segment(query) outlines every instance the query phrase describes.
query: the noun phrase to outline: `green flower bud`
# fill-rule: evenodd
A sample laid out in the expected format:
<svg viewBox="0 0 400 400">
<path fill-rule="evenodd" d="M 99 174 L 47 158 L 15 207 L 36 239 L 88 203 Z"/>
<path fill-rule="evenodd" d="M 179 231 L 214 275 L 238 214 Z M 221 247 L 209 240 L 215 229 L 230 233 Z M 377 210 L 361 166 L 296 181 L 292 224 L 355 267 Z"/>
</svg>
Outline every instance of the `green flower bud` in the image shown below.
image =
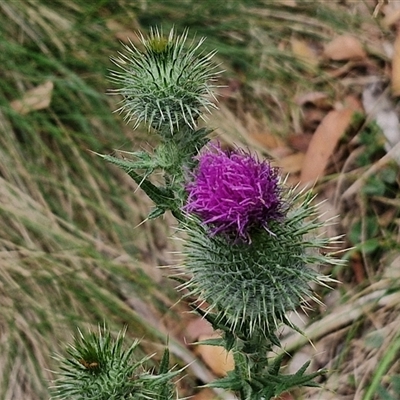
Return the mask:
<svg viewBox="0 0 400 400">
<path fill-rule="evenodd" d="M 67 351 L 69 355 L 68 359 L 58 355 L 56 359 L 61 363 L 61 370 L 53 388 L 54 395 L 51 399 L 70 400 L 92 399 L 103 400 L 153 399 L 164 400 L 173 400 L 177 398 L 173 380 L 182 370 L 172 371 L 168 369 L 169 359 L 169 352 L 165 350 L 158 374 L 154 371 L 149 372 L 147 364 L 152 356 L 137 357 L 139 351 L 139 341 L 135 341 L 128 349 L 124 349 L 123 343 L 125 331 L 121 332 L 115 340 L 108 330 L 99 328 L 99 332 L 86 334 L 79 331 L 79 335 L 75 340 L 74 345 L 70 345 Z"/>
<path fill-rule="evenodd" d="M 124 97 L 123 104 L 118 111 L 125 113 L 128 121 L 135 120 L 135 128 L 142 122 L 148 124 L 149 128 L 153 128 L 166 137 L 173 134 L 185 125 L 195 130 L 197 120 L 203 109 L 210 112 L 210 108 L 216 108 L 211 83 L 218 73 L 210 61 L 215 52 L 197 54 L 198 49 L 205 39 L 201 39 L 197 44 L 191 43 L 186 50 L 187 30 L 180 36 L 176 36 L 172 29 L 166 38 L 159 29 L 151 30 L 149 38 L 140 37 L 145 51 L 141 51 L 131 43 L 124 46 L 126 53 L 120 53 L 120 57 L 111 59 L 122 71 L 111 71 L 111 77 L 120 87 L 116 92 Z"/>
</svg>

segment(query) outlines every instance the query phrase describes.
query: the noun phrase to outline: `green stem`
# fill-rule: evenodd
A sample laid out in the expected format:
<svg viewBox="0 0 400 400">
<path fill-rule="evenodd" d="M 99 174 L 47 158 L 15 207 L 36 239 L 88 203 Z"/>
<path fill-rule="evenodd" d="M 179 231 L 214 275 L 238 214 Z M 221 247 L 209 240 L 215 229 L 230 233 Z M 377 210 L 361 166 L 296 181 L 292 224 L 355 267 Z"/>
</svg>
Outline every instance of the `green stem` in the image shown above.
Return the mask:
<svg viewBox="0 0 400 400">
<path fill-rule="evenodd" d="M 140 187 L 161 211 L 165 211 L 170 210 L 174 216 L 179 222 L 183 222 L 184 218 L 180 210 L 173 192 L 167 188 L 158 187 L 148 180 L 147 178 L 150 174 L 141 175 L 135 172 L 135 163 L 107 155 L 100 155 L 101 157 L 119 167 L 127 173 Z"/>
</svg>

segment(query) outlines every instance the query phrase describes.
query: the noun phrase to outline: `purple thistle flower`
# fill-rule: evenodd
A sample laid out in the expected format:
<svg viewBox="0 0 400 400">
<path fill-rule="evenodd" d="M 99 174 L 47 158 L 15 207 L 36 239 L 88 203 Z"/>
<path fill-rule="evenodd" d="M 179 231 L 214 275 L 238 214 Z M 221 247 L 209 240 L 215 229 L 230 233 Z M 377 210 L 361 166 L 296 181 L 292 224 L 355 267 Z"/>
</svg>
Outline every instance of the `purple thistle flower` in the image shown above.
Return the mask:
<svg viewBox="0 0 400 400">
<path fill-rule="evenodd" d="M 278 170 L 265 161 L 261 162 L 255 157 L 242 150 L 224 151 L 218 146 L 214 145 L 211 149 L 198 156 L 199 163 L 193 174 L 193 180 L 187 185 L 188 199 L 183 210 L 196 214 L 202 219 L 203 223 L 210 226 L 212 234 L 223 233 L 249 241 L 249 231 L 253 228 L 263 227 L 270 232 L 268 225 L 271 220 L 279 220 L 283 215 L 283 209 L 279 184 Z"/>
</svg>

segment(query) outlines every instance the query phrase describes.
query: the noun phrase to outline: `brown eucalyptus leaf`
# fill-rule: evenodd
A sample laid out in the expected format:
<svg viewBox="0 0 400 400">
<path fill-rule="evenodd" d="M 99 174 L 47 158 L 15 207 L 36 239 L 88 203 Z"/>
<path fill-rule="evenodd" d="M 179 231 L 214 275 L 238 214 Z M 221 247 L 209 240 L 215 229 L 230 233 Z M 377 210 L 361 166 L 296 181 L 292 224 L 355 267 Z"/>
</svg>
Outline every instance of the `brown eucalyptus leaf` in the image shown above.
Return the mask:
<svg viewBox="0 0 400 400">
<path fill-rule="evenodd" d="M 300 180 L 304 183 L 314 183 L 318 178 L 322 177 L 330 157 L 333 153 L 340 139 L 344 135 L 350 124 L 355 110 L 348 108 L 343 109 L 330 111 L 321 122 L 314 134 L 311 140 L 303 162 Z"/>
</svg>

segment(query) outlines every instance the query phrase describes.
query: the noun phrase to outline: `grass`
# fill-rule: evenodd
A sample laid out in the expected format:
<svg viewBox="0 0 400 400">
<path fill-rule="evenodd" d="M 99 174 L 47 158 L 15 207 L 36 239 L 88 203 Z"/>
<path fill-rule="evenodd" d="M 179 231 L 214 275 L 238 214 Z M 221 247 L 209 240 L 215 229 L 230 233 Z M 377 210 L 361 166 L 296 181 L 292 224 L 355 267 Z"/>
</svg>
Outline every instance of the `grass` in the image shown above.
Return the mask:
<svg viewBox="0 0 400 400">
<path fill-rule="evenodd" d="M 1 191 L 0 220 L 2 330 L 3 334 L 0 388 L 0 399 L 20 398 L 41 399 L 49 397 L 48 388 L 52 374 L 47 370 L 56 368 L 50 356 L 69 342 L 77 327 L 95 326 L 105 321 L 116 331 L 127 325 L 130 337 L 146 337 L 150 347 L 165 342 L 166 336 L 155 323 L 167 313 L 178 297 L 171 291 L 158 296 L 152 267 L 165 261 L 162 256 L 154 256 L 157 245 L 166 246 L 151 231 L 157 228 L 152 223 L 134 232 L 133 228 L 147 215 L 149 203 L 133 196 L 134 187 L 117 171 L 93 155 L 94 151 L 108 153 L 113 149 L 130 146 L 121 121 L 113 115 L 110 103 L 116 103 L 106 96 L 109 55 L 119 45 L 101 31 L 99 10 L 65 1 L 51 4 L 35 2 L 3 2 L 0 8 L 2 51 L 0 57 L 2 64 L 0 99 L 1 109 Z M 26 91 L 50 79 L 55 84 L 50 108 L 20 115 L 10 106 L 10 102 L 23 96 Z M 148 297 L 157 298 L 152 309 L 141 308 L 136 296 L 144 302 Z M 158 224 L 158 232 L 165 235 L 166 227 Z"/>
<path fill-rule="evenodd" d="M 4 0 L 0 5 L 0 215 L 0 333 L 0 399 L 43 399 L 49 397 L 48 388 L 55 365 L 50 354 L 61 351 L 79 327 L 94 327 L 105 320 L 115 332 L 127 324 L 129 339 L 145 337 L 143 351 L 159 350 L 165 342 L 168 325 L 179 323 L 179 312 L 184 306 L 171 307 L 179 298 L 154 267 L 170 263 L 175 244 L 169 240 L 171 219 L 149 222 L 134 229 L 148 214 L 150 203 L 124 174 L 94 155 L 153 146 L 154 140 L 141 130 L 134 132 L 112 111 L 118 108 L 118 98 L 105 95 L 111 86 L 106 78 L 112 65 L 109 59 L 121 48 L 119 41 L 137 29 L 146 32 L 150 26 L 161 25 L 166 32 L 173 26 L 180 32 L 188 26 L 192 35 L 207 37 L 205 51 L 218 49 L 217 60 L 226 71 L 222 83 L 228 85 L 228 95 L 221 97 L 221 108 L 209 118 L 222 141 L 254 147 L 265 155 L 269 150 L 250 140 L 250 131 L 270 132 L 283 141 L 300 127 L 305 116 L 295 97 L 304 92 L 323 91 L 333 103 L 360 89 L 331 73 L 344 65 L 326 60 L 312 66 L 294 51 L 294 40 L 307 42 L 318 56 L 333 36 L 349 32 L 362 39 L 374 67 L 381 71 L 388 61 L 365 31 L 372 28 L 389 41 L 394 34 L 370 18 L 374 5 L 369 2 L 343 5 L 338 2 L 296 2 L 251 0 L 201 1 L 165 1 L 147 0 L 133 4 L 121 0 L 92 2 L 31 0 L 19 1 Z M 398 336 L 394 335 L 400 278 L 397 272 L 399 213 L 398 167 L 384 160 L 385 154 L 364 132 L 377 132 L 370 124 L 363 129 L 355 129 L 341 146 L 350 154 L 355 149 L 362 149 L 362 165 L 339 159 L 331 175 L 316 187 L 321 196 L 327 198 L 334 187 L 341 218 L 341 233 L 347 233 L 357 252 L 348 254 L 350 267 L 332 273 L 344 283 L 333 292 L 337 297 L 327 311 L 317 312 L 305 332 L 322 353 L 330 350 L 328 364 L 336 367 L 324 384 L 324 392 L 305 392 L 304 398 L 365 395 L 369 399 L 385 399 L 396 394 Z M 23 97 L 27 91 L 48 81 L 54 85 L 49 107 L 22 115 L 9 105 L 12 101 Z M 169 338 L 176 360 L 181 363 L 192 360 L 191 352 L 175 339 Z M 381 351 L 371 351 L 367 337 L 385 327 Z M 354 281 L 354 253 L 359 256 L 365 269 L 362 281 Z M 288 339 L 288 352 L 307 346 L 306 339 L 293 336 Z M 203 366 L 197 365 L 190 373 L 203 381 L 210 378 Z M 345 77 L 356 81 L 365 73 L 354 68 Z M 331 347 L 333 337 L 346 344 L 337 353 Z M 365 365 L 365 374 L 353 366 L 354 359 Z M 370 370 L 369 365 L 379 365 L 375 371 Z"/>
</svg>

